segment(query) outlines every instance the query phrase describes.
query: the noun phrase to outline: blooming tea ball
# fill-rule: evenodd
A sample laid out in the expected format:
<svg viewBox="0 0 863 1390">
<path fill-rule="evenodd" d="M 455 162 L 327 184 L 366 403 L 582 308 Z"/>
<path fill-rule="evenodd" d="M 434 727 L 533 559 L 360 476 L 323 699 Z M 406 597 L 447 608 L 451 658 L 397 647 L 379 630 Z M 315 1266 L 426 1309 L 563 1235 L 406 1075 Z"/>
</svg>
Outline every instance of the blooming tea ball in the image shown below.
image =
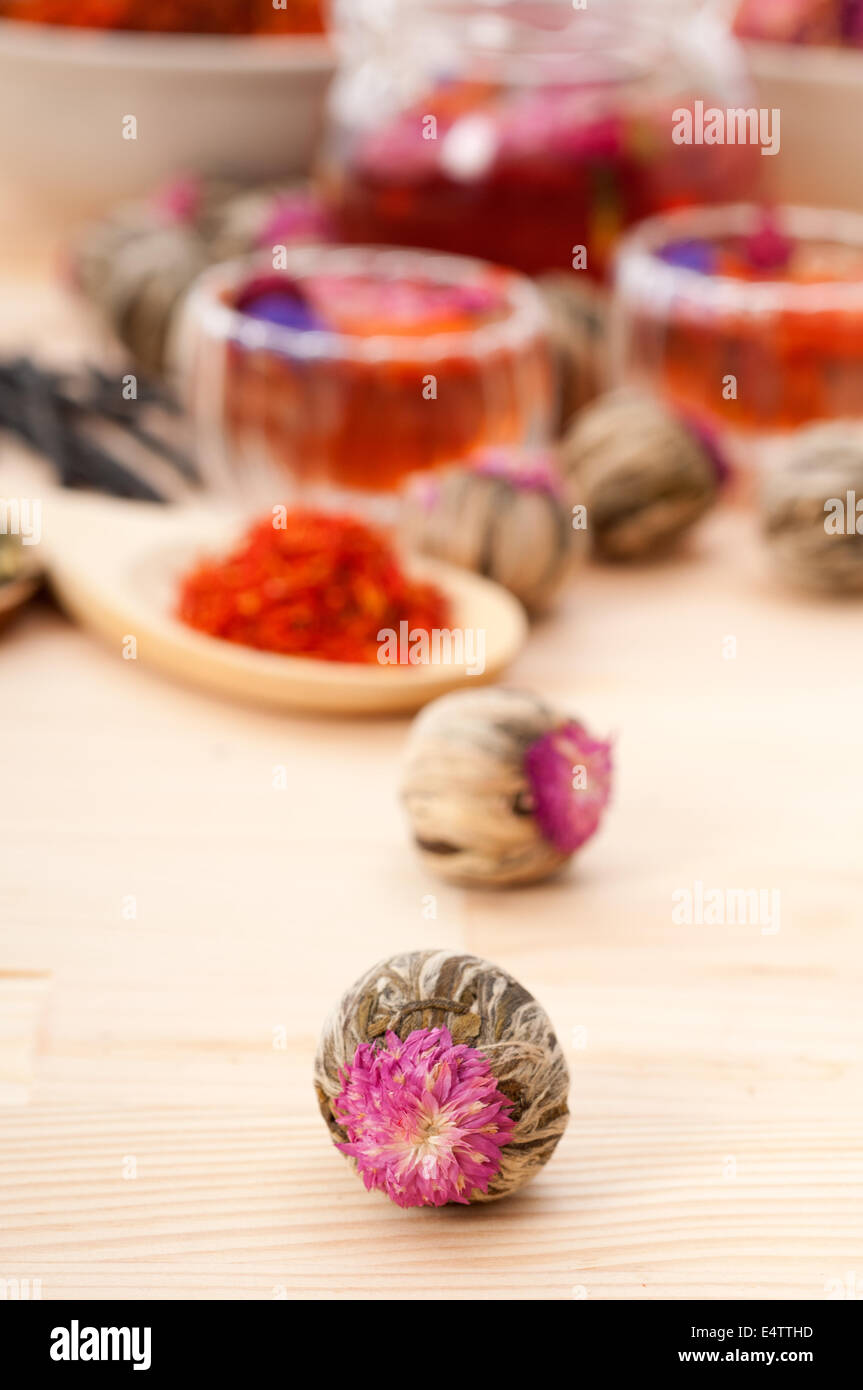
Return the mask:
<svg viewBox="0 0 863 1390">
<path fill-rule="evenodd" d="M 151 199 L 123 204 L 83 231 L 72 251 L 72 269 L 79 289 L 97 308 L 140 365 L 156 375 L 170 368 L 171 338 L 176 314 L 192 282 L 210 264 L 273 246 L 328 239 L 330 226 L 316 194 L 301 185 L 266 185 L 248 189 L 226 179 L 184 175 L 159 189 Z"/>
<path fill-rule="evenodd" d="M 403 512 L 403 532 L 406 543 L 414 549 L 477 572 L 503 585 L 534 613 L 545 609 L 570 576 L 580 556 L 585 555 L 588 545 L 585 530 L 573 530 L 571 513 L 565 499 L 563 481 L 552 458 L 545 452 L 490 449 L 481 451 L 461 465 L 416 481 L 406 494 Z"/>
<path fill-rule="evenodd" d="M 536 282 L 549 310 L 551 346 L 555 362 L 558 387 L 557 434 L 564 431 L 577 411 L 600 394 L 605 371 L 607 324 L 607 292 L 579 272 L 555 271 L 540 276 Z"/>
<path fill-rule="evenodd" d="M 796 433 L 781 466 L 768 476 L 761 498 L 762 527 L 779 567 L 790 580 L 814 589 L 850 594 L 863 592 L 863 504 L 858 525 L 857 502 L 863 503 L 863 423 L 852 420 L 813 425 Z"/>
<path fill-rule="evenodd" d="M 163 221 L 152 208 L 124 208 L 84 234 L 74 257 L 74 274 L 78 288 L 100 313 L 140 367 L 155 375 L 164 369 L 166 345 L 174 312 L 192 282 L 208 264 L 204 248 L 194 229 L 184 222 Z"/>
<path fill-rule="evenodd" d="M 567 1124 L 569 1078 L 564 1056 L 545 1010 L 509 973 L 475 956 L 428 950 L 397 955 L 374 966 L 349 989 L 324 1025 L 315 1062 L 315 1087 L 321 1111 L 336 1146 L 353 1161 L 367 1188 L 383 1192 L 401 1207 L 492 1201 L 508 1195 L 534 1176 L 550 1157 Z"/>
<path fill-rule="evenodd" d="M 719 465 L 708 441 L 677 418 L 666 406 L 646 393 L 625 388 L 603 396 L 580 412 L 561 444 L 561 465 L 567 481 L 569 503 L 587 508 L 587 523 L 595 551 L 604 559 L 623 560 L 641 557 L 670 545 L 709 509 L 718 494 Z"/>
<path fill-rule="evenodd" d="M 518 885 L 541 880 L 558 870 L 597 830 L 611 791 L 611 745 L 592 736 L 581 723 L 561 715 L 530 694 L 498 688 L 449 694 L 429 704 L 415 720 L 408 742 L 401 795 L 424 864 L 451 881 L 480 886 Z"/>
</svg>

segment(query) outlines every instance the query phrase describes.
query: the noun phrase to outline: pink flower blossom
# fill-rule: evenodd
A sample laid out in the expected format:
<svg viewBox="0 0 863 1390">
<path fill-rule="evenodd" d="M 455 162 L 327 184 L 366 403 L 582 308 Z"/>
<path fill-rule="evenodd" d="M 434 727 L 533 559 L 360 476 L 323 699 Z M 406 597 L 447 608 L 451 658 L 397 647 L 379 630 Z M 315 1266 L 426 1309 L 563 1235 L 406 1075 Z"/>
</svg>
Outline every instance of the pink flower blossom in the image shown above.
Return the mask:
<svg viewBox="0 0 863 1390">
<path fill-rule="evenodd" d="M 469 1203 L 474 1192 L 485 1193 L 501 1165 L 500 1149 L 512 1138 L 511 1102 L 499 1092 L 487 1058 L 479 1050 L 454 1042 L 447 1028 L 414 1030 L 403 1043 L 395 1032 L 387 1032 L 383 1044 L 359 1044 L 352 1063 L 340 1072 L 342 1090 L 332 1104 L 335 1116 L 348 1132 L 349 1142 L 337 1145 L 342 1152 L 355 1158 L 366 1188 L 383 1191 L 400 1207 Z"/>
<path fill-rule="evenodd" d="M 593 737 L 583 726 L 574 721 L 569 721 L 538 739 L 528 748 L 524 764 L 534 803 L 534 813 L 540 829 L 547 840 L 563 853 L 573 853 L 595 833 L 610 797 L 612 766 L 610 743 Z"/>
<path fill-rule="evenodd" d="M 268 249 L 274 244 L 292 244 L 305 241 L 326 242 L 333 239 L 333 227 L 325 209 L 315 194 L 302 189 L 297 189 L 276 194 L 269 208 L 264 223 L 257 236 L 258 245 Z"/>
<path fill-rule="evenodd" d="M 468 461 L 470 466 L 477 473 L 509 481 L 514 488 L 525 491 L 541 491 L 559 499 L 564 495 L 562 479 L 549 451 L 538 449 L 510 449 L 494 446 L 476 452 Z"/>
<path fill-rule="evenodd" d="M 153 205 L 158 214 L 168 222 L 181 225 L 194 223 L 199 213 L 203 197 L 203 188 L 202 181 L 197 175 L 189 174 L 175 177 L 159 189 L 154 196 Z"/>
<path fill-rule="evenodd" d="M 753 270 L 768 273 L 786 270 L 794 250 L 794 243 L 782 230 L 776 214 L 771 209 L 765 209 L 762 213 L 756 230 L 749 235 L 745 242 L 744 251 L 749 264 Z"/>
</svg>

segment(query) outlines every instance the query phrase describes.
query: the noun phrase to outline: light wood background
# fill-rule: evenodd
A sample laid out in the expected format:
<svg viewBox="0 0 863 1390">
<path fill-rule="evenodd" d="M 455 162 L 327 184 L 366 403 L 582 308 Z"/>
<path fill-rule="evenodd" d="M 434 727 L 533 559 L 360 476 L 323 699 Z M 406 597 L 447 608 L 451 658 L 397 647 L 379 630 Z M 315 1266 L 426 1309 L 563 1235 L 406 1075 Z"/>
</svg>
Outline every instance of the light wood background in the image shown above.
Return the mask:
<svg viewBox="0 0 863 1390">
<path fill-rule="evenodd" d="M 863 1294 L 862 830 L 863 658 L 860 606 L 801 598 L 773 585 L 748 516 L 725 511 L 674 561 L 630 571 L 592 569 L 575 585 L 558 615 L 538 628 L 510 680 L 537 689 L 616 738 L 617 792 L 601 833 L 560 882 L 513 893 L 457 892 L 429 878 L 413 856 L 397 802 L 399 761 L 408 721 L 341 722 L 276 716 L 176 687 L 77 630 L 46 604 L 32 606 L 0 638 L 0 856 L 0 1279 L 41 1280 L 42 1297 L 638 1299 L 827 1296 L 842 1286 Z M 572 1121 L 553 1161 L 523 1193 L 494 1207 L 401 1211 L 366 1191 L 331 1144 L 316 1110 L 310 1074 L 317 1033 L 331 1002 L 368 964 L 390 952 L 433 945 L 472 951 L 502 963 L 545 1003 L 569 1056 Z M 670 895 L 700 879 L 707 887 L 779 889 L 782 930 L 767 936 L 756 926 L 673 926 Z M 45 279 L 5 286 L 2 347 L 70 345 L 80 326 L 71 308 Z M 288 768 L 288 790 L 272 789 L 276 766 Z"/>
</svg>

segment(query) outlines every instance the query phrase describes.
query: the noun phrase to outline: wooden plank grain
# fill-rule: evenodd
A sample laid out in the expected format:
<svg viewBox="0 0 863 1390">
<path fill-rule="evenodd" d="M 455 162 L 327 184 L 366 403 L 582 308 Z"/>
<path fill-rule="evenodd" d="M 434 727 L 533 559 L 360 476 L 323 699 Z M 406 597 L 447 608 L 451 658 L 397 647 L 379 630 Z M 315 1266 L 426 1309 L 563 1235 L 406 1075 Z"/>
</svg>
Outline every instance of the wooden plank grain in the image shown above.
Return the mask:
<svg viewBox="0 0 863 1390">
<path fill-rule="evenodd" d="M 432 880 L 413 857 L 398 803 L 399 760 L 409 722 L 393 718 L 362 722 L 279 716 L 175 686 L 77 631 L 46 604 L 34 604 L 1 638 L 0 968 L 51 976 L 25 1086 L 0 1112 L 0 1279 L 40 1279 L 43 1297 L 587 1299 L 826 1297 L 852 1275 L 863 1288 L 861 825 L 863 660 L 857 607 L 806 599 L 775 586 L 748 516 L 726 509 L 676 559 L 636 569 L 590 569 L 576 580 L 559 613 L 536 627 L 510 682 L 537 689 L 615 739 L 616 797 L 600 834 L 559 881 L 508 894 L 458 891 Z M 507 1202 L 468 1210 L 400 1211 L 365 1190 L 333 1147 L 317 1115 L 309 1075 L 319 1026 L 340 991 L 376 958 L 429 944 L 469 950 L 501 962 L 546 1004 L 572 1067 L 571 1122 L 555 1158 L 531 1186 Z M 780 893 L 780 927 L 675 924 L 671 895 L 698 882 L 723 889 L 761 887 Z M 0 1038 L 23 1039 L 7 992 L 0 991 Z M 273 789 L 275 766 L 288 768 L 287 790 Z"/>
</svg>

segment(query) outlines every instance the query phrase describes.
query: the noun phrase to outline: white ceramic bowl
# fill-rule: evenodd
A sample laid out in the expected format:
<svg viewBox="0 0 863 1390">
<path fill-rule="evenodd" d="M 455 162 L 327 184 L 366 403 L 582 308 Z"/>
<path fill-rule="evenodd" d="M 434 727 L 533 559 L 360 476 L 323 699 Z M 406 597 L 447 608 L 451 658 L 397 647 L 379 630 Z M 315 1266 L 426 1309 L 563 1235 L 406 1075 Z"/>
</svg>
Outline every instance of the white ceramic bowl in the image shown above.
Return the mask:
<svg viewBox="0 0 863 1390">
<path fill-rule="evenodd" d="M 117 33 L 0 21 L 0 174 L 3 197 L 54 210 L 73 213 L 98 211 L 121 198 L 151 191 L 159 181 L 179 171 L 233 174 L 255 178 L 307 172 L 318 134 L 326 89 L 335 63 L 328 40 L 322 37 L 211 36 Z M 124 117 L 136 117 L 137 139 L 123 138 Z"/>
</svg>

